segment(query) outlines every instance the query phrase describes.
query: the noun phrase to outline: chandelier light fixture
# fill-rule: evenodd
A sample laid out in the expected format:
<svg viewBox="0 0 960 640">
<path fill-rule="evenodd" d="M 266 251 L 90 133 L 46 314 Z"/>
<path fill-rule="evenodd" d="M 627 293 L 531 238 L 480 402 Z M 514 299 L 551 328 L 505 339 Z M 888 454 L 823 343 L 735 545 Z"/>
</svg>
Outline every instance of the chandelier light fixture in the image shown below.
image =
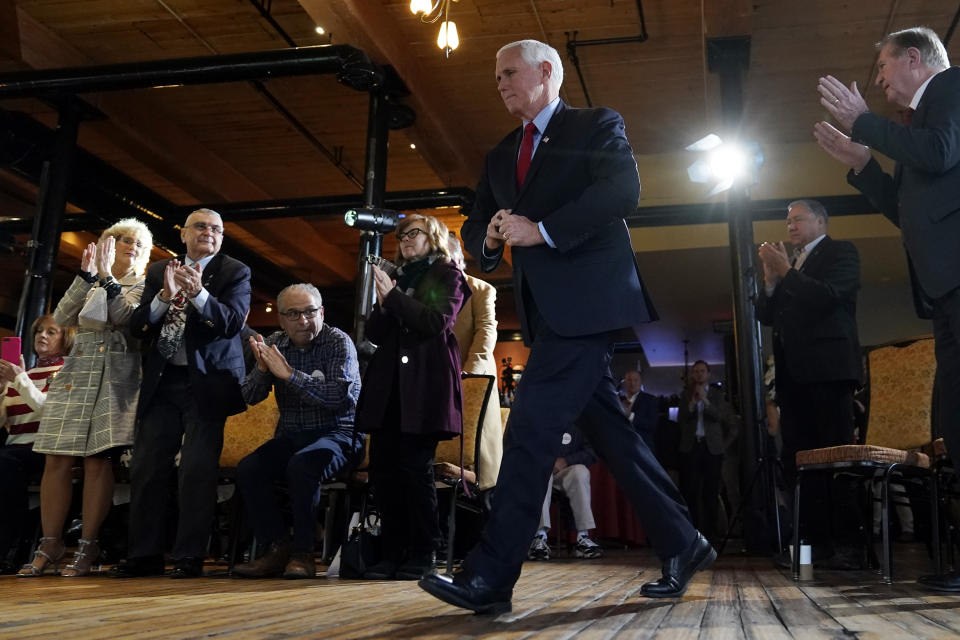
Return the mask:
<svg viewBox="0 0 960 640">
<path fill-rule="evenodd" d="M 433 3 L 429 0 L 410 0 L 410 9 L 413 14 L 420 17 L 421 22 L 428 24 L 433 24 L 442 19 L 437 38 L 437 46 L 449 57 L 452 51 L 459 47 L 459 37 L 456 25 L 449 16 L 451 2 L 456 0 L 437 0 Z"/>
</svg>

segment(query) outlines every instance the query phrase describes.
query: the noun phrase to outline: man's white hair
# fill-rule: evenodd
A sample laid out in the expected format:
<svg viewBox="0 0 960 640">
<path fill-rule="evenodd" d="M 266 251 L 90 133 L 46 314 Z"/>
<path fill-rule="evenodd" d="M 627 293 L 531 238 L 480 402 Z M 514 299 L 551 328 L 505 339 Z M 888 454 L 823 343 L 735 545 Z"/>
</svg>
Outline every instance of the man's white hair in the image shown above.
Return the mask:
<svg viewBox="0 0 960 640">
<path fill-rule="evenodd" d="M 286 306 L 284 303 L 284 299 L 288 293 L 295 291 L 299 291 L 312 296 L 316 301 L 318 308 L 322 306 L 322 297 L 320 292 L 313 284 L 307 283 L 297 283 L 288 286 L 281 290 L 277 297 L 277 302 L 280 312 L 286 311 Z"/>
<path fill-rule="evenodd" d="M 549 83 L 552 88 L 558 91 L 563 81 L 563 67 L 561 59 L 556 49 L 549 45 L 533 39 L 526 39 L 506 44 L 497 53 L 497 59 L 506 50 L 516 47 L 521 48 L 521 56 L 528 65 L 535 67 L 545 61 L 550 63 L 552 71 Z"/>
</svg>

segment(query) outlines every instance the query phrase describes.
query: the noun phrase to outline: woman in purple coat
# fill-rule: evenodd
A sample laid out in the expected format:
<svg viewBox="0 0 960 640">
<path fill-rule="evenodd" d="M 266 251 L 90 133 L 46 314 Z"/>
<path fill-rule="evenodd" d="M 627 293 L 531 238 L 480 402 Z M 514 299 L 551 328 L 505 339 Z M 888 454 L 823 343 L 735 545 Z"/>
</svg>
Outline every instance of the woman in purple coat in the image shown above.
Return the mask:
<svg viewBox="0 0 960 640">
<path fill-rule="evenodd" d="M 376 502 L 380 512 L 384 559 L 364 573 L 366 579 L 418 579 L 432 568 L 434 553 L 440 540 L 433 470 L 436 443 L 462 433 L 461 368 L 458 345 L 452 329 L 458 313 L 471 292 L 459 268 L 449 259 L 447 227 L 431 216 L 409 215 L 399 223 L 397 233 L 400 242 L 396 262 L 400 267 L 392 277 L 374 265 L 374 282 L 378 301 L 367 323 L 367 335 L 378 347 L 367 368 L 356 412 L 357 430 L 373 434 L 370 453 L 371 475 Z"/>
</svg>

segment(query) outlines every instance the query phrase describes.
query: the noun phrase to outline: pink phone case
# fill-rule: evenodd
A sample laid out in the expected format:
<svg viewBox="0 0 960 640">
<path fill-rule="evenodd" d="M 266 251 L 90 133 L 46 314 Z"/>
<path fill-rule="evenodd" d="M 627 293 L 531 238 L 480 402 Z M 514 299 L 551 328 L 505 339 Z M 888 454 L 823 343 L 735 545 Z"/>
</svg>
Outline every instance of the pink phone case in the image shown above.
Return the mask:
<svg viewBox="0 0 960 640">
<path fill-rule="evenodd" d="M 0 358 L 14 364 L 19 365 L 21 353 L 21 341 L 19 337 L 13 336 L 9 336 L 1 338 L 2 346 L 2 350 L 0 350 Z"/>
</svg>

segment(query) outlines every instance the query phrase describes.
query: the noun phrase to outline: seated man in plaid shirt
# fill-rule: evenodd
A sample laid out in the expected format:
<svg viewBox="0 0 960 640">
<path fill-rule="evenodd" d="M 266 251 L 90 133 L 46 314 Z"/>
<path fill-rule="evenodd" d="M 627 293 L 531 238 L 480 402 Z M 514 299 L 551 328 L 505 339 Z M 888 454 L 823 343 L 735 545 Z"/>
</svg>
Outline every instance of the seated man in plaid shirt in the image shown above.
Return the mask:
<svg viewBox="0 0 960 640">
<path fill-rule="evenodd" d="M 257 364 L 244 379 L 242 390 L 247 404 L 255 404 L 265 399 L 273 386 L 280 414 L 274 437 L 239 462 L 237 476 L 247 520 L 253 529 L 259 543 L 267 548 L 267 553 L 258 560 L 236 566 L 233 573 L 246 577 L 269 577 L 302 578 L 315 576 L 314 550 L 316 515 L 321 483 L 334 477 L 346 464 L 355 460 L 364 441 L 354 437 L 354 415 L 361 384 L 356 349 L 346 333 L 323 323 L 322 295 L 313 285 L 302 283 L 283 288 L 277 299 L 283 331 L 277 331 L 265 340 L 260 336 L 249 338 Z M 274 487 L 274 481 L 285 479 L 289 490 L 293 524 L 293 537 L 291 542 Z"/>
</svg>

